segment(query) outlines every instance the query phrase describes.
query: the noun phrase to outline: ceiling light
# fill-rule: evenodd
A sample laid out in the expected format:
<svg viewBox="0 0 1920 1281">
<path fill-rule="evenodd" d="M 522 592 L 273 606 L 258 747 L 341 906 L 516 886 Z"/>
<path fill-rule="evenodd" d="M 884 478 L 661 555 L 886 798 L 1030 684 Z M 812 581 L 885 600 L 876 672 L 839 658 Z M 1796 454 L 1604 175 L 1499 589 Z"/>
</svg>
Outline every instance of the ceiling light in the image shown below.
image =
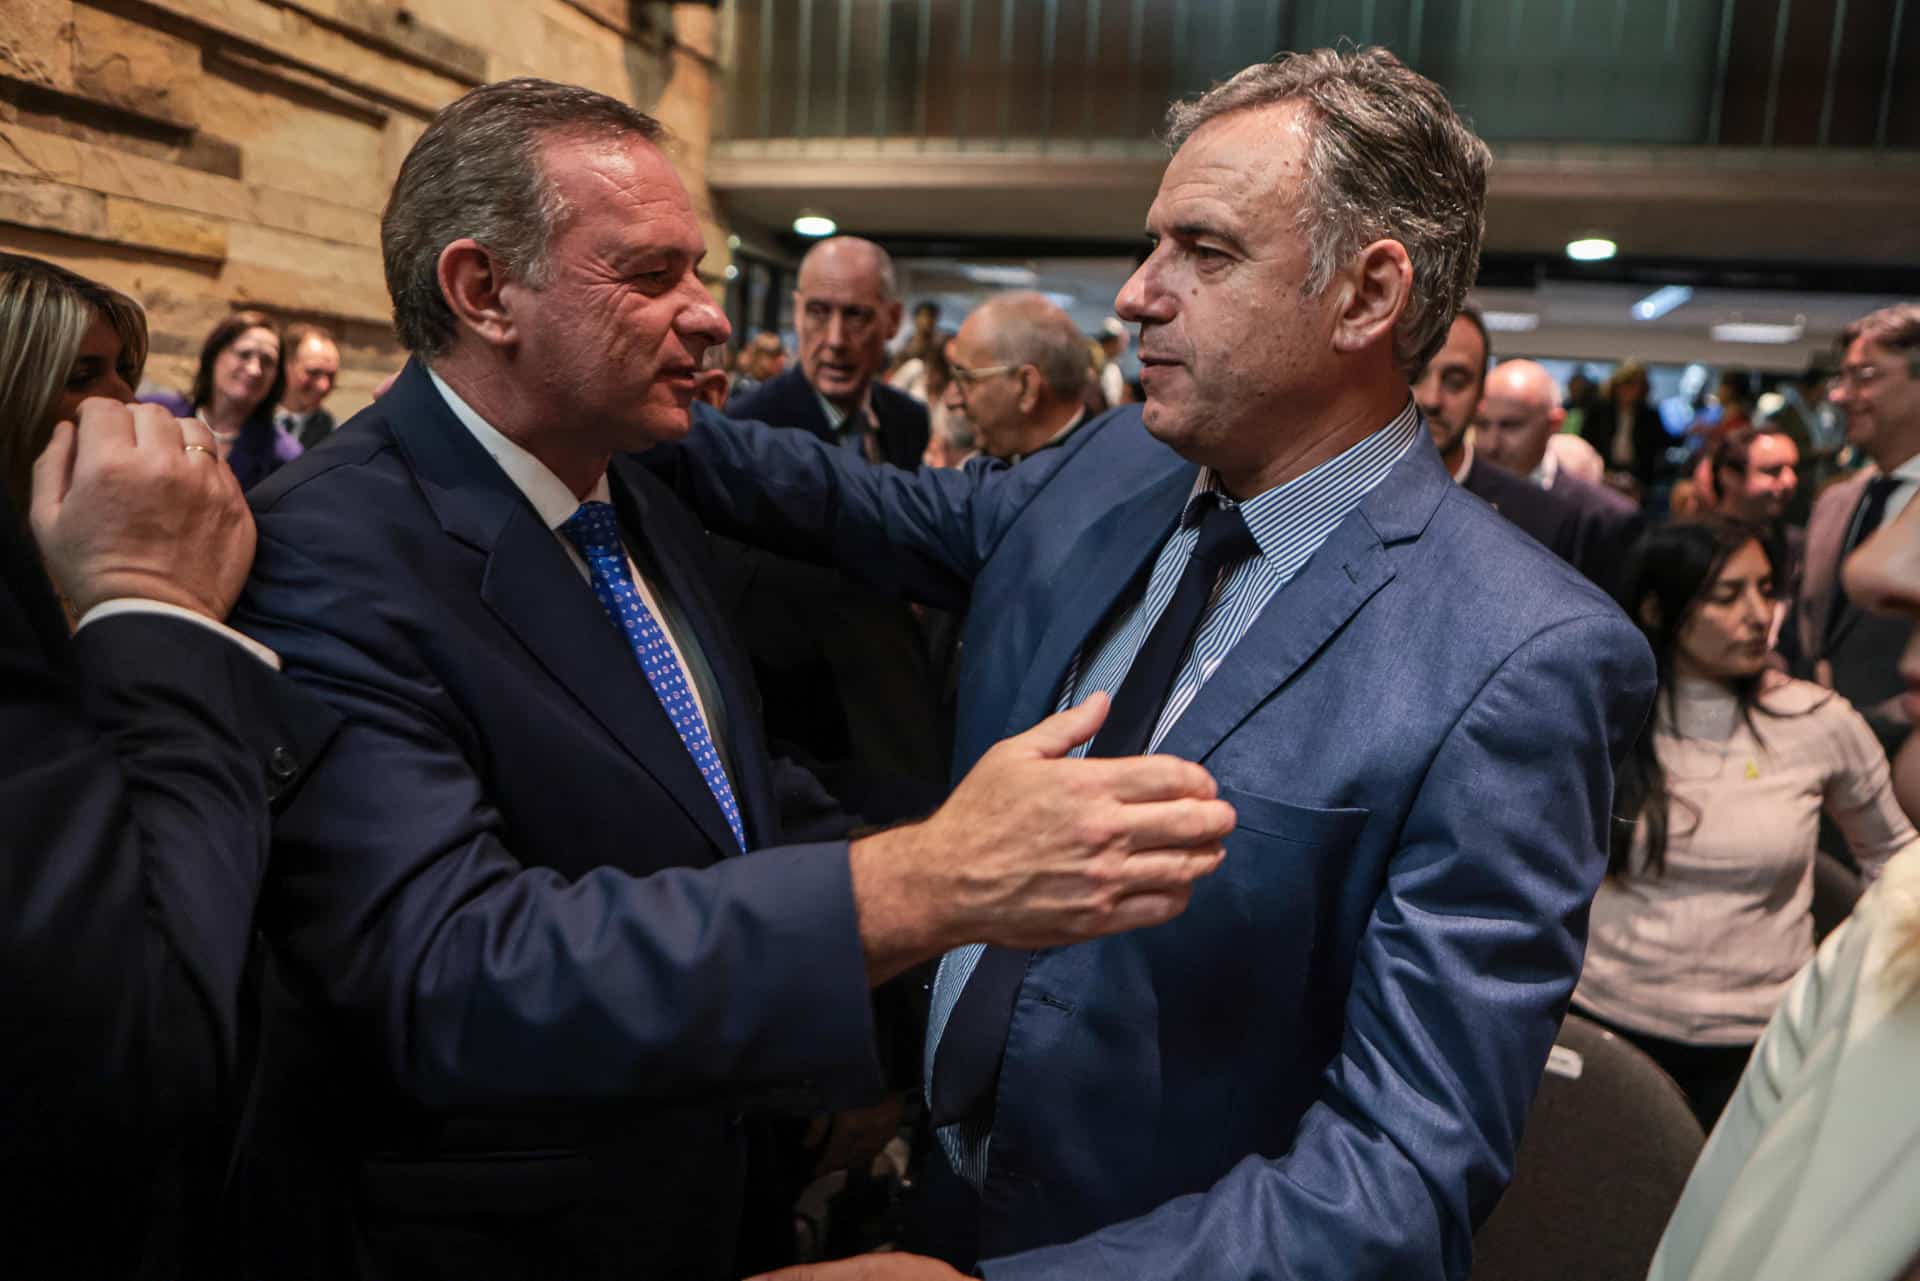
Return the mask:
<svg viewBox="0 0 1920 1281">
<path fill-rule="evenodd" d="M 1482 313 L 1482 319 L 1488 331 L 1503 332 L 1528 332 L 1538 329 L 1540 322 L 1539 314 L 1532 313 L 1495 310 Z"/>
<path fill-rule="evenodd" d="M 1030 288 L 1037 283 L 1038 277 L 1036 272 L 1029 267 L 986 264 L 963 264 L 960 268 L 961 274 L 974 283 L 1002 287 L 1020 289 Z"/>
<path fill-rule="evenodd" d="M 832 236 L 838 231 L 837 223 L 833 219 L 822 214 L 803 212 L 793 220 L 792 229 L 796 234 L 811 238 L 820 238 Z"/>
<path fill-rule="evenodd" d="M 1716 341 L 1734 343 L 1784 344 L 1798 341 L 1804 333 L 1805 327 L 1803 320 L 1791 323 L 1732 322 L 1713 325 L 1710 329 L 1710 336 Z"/>
<path fill-rule="evenodd" d="M 1693 295 L 1692 286 L 1674 285 L 1656 290 L 1634 304 L 1633 311 L 1635 318 L 1644 321 L 1657 320 L 1690 301 Z"/>
<path fill-rule="evenodd" d="M 1579 239 L 1569 242 L 1564 249 L 1568 257 L 1577 261 L 1603 261 L 1613 258 L 1617 251 L 1617 245 L 1611 240 L 1597 237 Z"/>
</svg>

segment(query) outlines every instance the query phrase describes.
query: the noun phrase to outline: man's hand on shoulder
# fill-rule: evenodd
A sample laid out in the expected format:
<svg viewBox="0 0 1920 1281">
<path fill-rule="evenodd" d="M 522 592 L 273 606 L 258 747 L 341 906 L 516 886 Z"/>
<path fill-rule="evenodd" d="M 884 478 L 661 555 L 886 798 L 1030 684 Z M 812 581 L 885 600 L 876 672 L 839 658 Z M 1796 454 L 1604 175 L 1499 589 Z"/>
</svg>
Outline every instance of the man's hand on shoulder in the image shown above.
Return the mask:
<svg viewBox="0 0 1920 1281">
<path fill-rule="evenodd" d="M 896 1253 L 866 1255 L 836 1262 L 793 1267 L 752 1278 L 749 1281 L 964 1281 L 965 1275 L 942 1262 L 922 1256 Z"/>
<path fill-rule="evenodd" d="M 210 432 L 196 420 L 176 420 L 162 408 L 91 397 L 80 404 L 77 424 L 61 422 L 34 467 L 30 524 L 50 573 L 78 616 L 103 601 L 126 598 L 159 601 L 223 621 L 237 598 L 255 553 L 255 526 L 233 471 L 220 458 Z"/>
<path fill-rule="evenodd" d="M 1195 880 L 1217 869 L 1236 816 L 1202 766 L 1170 756 L 1069 760 L 1067 752 L 1096 733 L 1109 708 L 1105 695 L 1099 695 L 991 748 L 931 818 L 854 842 L 851 853 L 854 894 L 872 979 L 877 983 L 917 962 L 972 941 L 1025 949 L 1067 944 L 1164 922 L 1185 910 Z"/>
</svg>

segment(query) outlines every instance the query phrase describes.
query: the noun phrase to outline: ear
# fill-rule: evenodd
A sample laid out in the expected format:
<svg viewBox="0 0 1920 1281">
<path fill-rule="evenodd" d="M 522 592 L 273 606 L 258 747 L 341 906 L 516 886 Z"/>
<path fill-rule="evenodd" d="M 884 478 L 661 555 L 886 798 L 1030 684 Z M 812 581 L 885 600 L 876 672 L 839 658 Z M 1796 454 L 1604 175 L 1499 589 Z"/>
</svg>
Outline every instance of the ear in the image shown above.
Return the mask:
<svg viewBox="0 0 1920 1281">
<path fill-rule="evenodd" d="M 452 241 L 442 250 L 437 263 L 437 277 L 442 294 L 460 325 L 474 333 L 481 341 L 499 347 L 510 346 L 518 339 L 508 298 L 504 297 L 510 285 L 499 263 L 489 251 L 470 237 Z"/>
<path fill-rule="evenodd" d="M 1639 621 L 1647 627 L 1658 629 L 1663 625 L 1663 619 L 1657 596 L 1650 591 L 1642 599 L 1636 612 Z"/>
<path fill-rule="evenodd" d="M 1043 383 L 1037 367 L 1030 365 L 1023 365 L 1015 372 L 1019 383 L 1018 406 L 1023 414 L 1030 414 L 1037 407 Z"/>
<path fill-rule="evenodd" d="M 1366 246 L 1336 281 L 1340 294 L 1333 336 L 1335 350 L 1345 353 L 1359 352 L 1385 340 L 1391 346 L 1392 333 L 1411 295 L 1412 267 L 1405 248 L 1396 240 L 1382 239 Z"/>
<path fill-rule="evenodd" d="M 884 304 L 881 315 L 885 341 L 891 342 L 898 332 L 902 322 L 903 310 L 902 303 L 897 300 Z"/>
</svg>

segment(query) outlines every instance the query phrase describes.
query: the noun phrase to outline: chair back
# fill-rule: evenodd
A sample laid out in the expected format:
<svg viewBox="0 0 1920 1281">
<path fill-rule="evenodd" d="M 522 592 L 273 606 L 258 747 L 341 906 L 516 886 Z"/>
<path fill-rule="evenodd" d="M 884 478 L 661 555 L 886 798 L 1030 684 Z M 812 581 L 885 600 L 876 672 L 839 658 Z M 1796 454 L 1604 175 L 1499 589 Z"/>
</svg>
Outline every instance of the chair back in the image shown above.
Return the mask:
<svg viewBox="0 0 1920 1281">
<path fill-rule="evenodd" d="M 1627 1041 L 1576 1014 L 1568 1014 L 1554 1048 L 1517 1154 L 1514 1178 L 1502 1201 L 1476 1235 L 1472 1281 L 1638 1281 L 1643 1277 L 1706 1138 L 1680 1089 L 1647 1055 Z"/>
</svg>

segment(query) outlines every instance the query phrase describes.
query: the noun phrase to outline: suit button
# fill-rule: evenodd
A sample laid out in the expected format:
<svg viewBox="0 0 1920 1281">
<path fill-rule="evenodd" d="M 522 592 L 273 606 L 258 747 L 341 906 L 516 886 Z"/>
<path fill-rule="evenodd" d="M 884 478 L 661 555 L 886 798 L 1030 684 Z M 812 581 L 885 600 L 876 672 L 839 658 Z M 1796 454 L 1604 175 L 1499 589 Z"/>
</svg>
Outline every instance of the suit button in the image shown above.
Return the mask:
<svg viewBox="0 0 1920 1281">
<path fill-rule="evenodd" d="M 292 752 L 284 747 L 276 747 L 270 755 L 268 763 L 269 772 L 275 779 L 283 782 L 292 778 L 298 771 L 298 763 Z"/>
</svg>

